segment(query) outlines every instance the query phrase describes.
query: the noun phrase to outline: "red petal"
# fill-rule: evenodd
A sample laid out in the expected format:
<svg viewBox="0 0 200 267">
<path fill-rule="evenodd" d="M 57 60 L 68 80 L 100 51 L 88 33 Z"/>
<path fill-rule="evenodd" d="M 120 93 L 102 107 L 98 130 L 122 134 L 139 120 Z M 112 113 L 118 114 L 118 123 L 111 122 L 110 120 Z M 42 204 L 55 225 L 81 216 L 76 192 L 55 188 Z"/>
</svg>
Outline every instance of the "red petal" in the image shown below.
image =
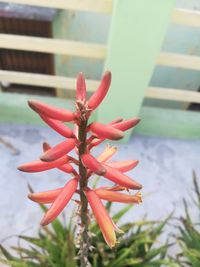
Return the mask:
<svg viewBox="0 0 200 267">
<path fill-rule="evenodd" d="M 117 162 L 105 163 L 109 166 L 118 170 L 122 172 L 125 172 L 129 171 L 137 166 L 139 162 L 138 160 L 129 160 L 125 161 L 121 161 Z"/>
<path fill-rule="evenodd" d="M 71 121 L 75 120 L 75 114 L 72 112 L 65 109 L 57 108 L 46 104 L 36 100 L 29 100 L 28 103 L 31 108 L 38 113 L 42 113 L 42 114 L 54 119 L 64 121 Z"/>
<path fill-rule="evenodd" d="M 69 164 L 65 164 L 61 166 L 59 166 L 59 169 L 67 173 L 73 173 L 75 171 L 73 167 Z"/>
<path fill-rule="evenodd" d="M 114 247 L 116 243 L 116 237 L 114 229 L 114 226 L 110 217 L 107 211 L 103 205 L 100 199 L 97 195 L 93 190 L 87 189 L 85 192 L 87 198 L 92 210 L 98 224 L 101 230 L 105 240 L 109 247 Z"/>
<path fill-rule="evenodd" d="M 140 190 L 142 187 L 142 185 L 133 180 L 127 176 L 116 169 L 113 168 L 104 164 L 103 165 L 106 170 L 106 174 L 105 172 L 104 177 L 108 178 L 110 180 L 119 185 L 127 188 Z"/>
<path fill-rule="evenodd" d="M 112 125 L 123 121 L 123 118 L 119 118 L 115 119 L 109 123 L 108 124 L 108 125 Z"/>
<path fill-rule="evenodd" d="M 129 195 L 113 191 L 109 190 L 100 189 L 96 189 L 95 191 L 96 193 L 101 199 L 106 200 L 112 202 L 129 203 L 136 203 L 138 204 L 142 202 L 141 193 L 137 193 L 134 195 Z"/>
<path fill-rule="evenodd" d="M 62 188 L 58 188 L 58 189 L 46 191 L 47 192 L 33 193 L 32 193 L 28 195 L 29 199 L 30 199 L 35 202 L 42 204 L 46 204 L 54 202 L 57 197 L 61 192 L 64 189 Z"/>
<path fill-rule="evenodd" d="M 90 154 L 83 154 L 81 158 L 83 165 L 93 172 L 99 175 L 104 175 L 106 171 L 104 167 Z"/>
<path fill-rule="evenodd" d="M 100 84 L 100 85 L 97 90 L 90 98 L 88 102 L 88 108 L 93 110 L 97 108 L 103 100 L 107 93 L 110 86 L 111 80 L 111 74 L 108 70 L 104 75 Z"/>
<path fill-rule="evenodd" d="M 66 164 L 58 166 L 58 169 L 63 171 L 67 173 L 72 173 L 76 171 L 74 169 L 70 164 L 66 163 Z M 43 144 L 43 151 L 45 152 L 49 150 L 50 148 L 51 150 L 51 146 L 47 143 L 45 141 Z M 71 157 L 68 157 L 69 161 L 71 160 Z M 59 159 L 58 160 L 62 159 L 62 157 Z M 64 155 L 63 157 L 65 157 Z"/>
<path fill-rule="evenodd" d="M 38 160 L 23 164 L 18 167 L 18 170 L 25 172 L 40 172 L 51 169 L 56 168 L 58 168 L 64 164 L 66 164 L 69 160 L 68 156 L 66 155 L 64 155 L 64 156 L 54 161 L 50 162 L 43 162 L 45 161 Z"/>
<path fill-rule="evenodd" d="M 101 139 L 101 138 L 113 140 L 118 140 L 122 138 L 123 138 L 124 135 L 123 132 L 110 126 L 102 124 L 97 122 L 92 122 L 94 123 L 90 124 L 89 129 L 92 133 L 96 135 Z"/>
<path fill-rule="evenodd" d="M 61 157 L 63 156 L 72 150 L 75 146 L 77 142 L 77 140 L 72 138 L 66 140 L 52 148 L 46 151 L 40 158 L 43 162 L 44 161 L 50 162 L 56 160 Z"/>
<path fill-rule="evenodd" d="M 80 72 L 77 77 L 76 92 L 76 99 L 77 101 L 80 100 L 82 101 L 86 99 L 86 87 L 85 80 L 84 76 L 82 72 Z"/>
<path fill-rule="evenodd" d="M 70 128 L 66 126 L 61 122 L 60 121 L 49 118 L 49 117 L 42 114 L 40 114 L 40 116 L 50 127 L 63 136 L 67 138 L 71 138 L 74 137 L 74 133 L 73 132 Z"/>
<path fill-rule="evenodd" d="M 52 222 L 62 211 L 68 203 L 72 197 L 76 190 L 78 185 L 78 180 L 79 179 L 75 178 L 71 180 L 67 182 L 67 183 L 63 188 L 62 190 L 53 203 L 45 215 L 41 222 L 41 225 L 44 226 Z"/>
<path fill-rule="evenodd" d="M 124 120 L 124 121 L 113 124 L 112 127 L 113 127 L 119 130 L 124 131 L 125 131 L 135 126 L 140 122 L 140 118 L 132 118 L 134 119 Z"/>
</svg>

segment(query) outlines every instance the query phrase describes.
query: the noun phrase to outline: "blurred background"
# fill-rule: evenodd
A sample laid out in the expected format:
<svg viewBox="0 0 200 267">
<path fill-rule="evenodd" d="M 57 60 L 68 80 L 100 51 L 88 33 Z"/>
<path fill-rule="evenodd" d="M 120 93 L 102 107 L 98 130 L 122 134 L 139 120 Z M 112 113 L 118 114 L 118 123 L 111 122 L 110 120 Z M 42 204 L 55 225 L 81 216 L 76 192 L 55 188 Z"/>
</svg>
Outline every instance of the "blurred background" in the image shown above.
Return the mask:
<svg viewBox="0 0 200 267">
<path fill-rule="evenodd" d="M 200 26 L 200 0 L 174 0 L 160 1 L 132 0 L 114 1 L 109 0 L 95 1 L 65 1 L 14 0 L 10 1 L 0 1 L 0 169 L 0 240 L 23 232 L 36 233 L 41 216 L 41 209 L 25 198 L 28 192 L 27 183 L 31 184 L 35 191 L 42 191 L 60 186 L 67 179 L 63 173 L 52 170 L 44 173 L 32 174 L 21 173 L 15 169 L 19 164 L 37 159 L 41 152 L 42 141 L 47 141 L 53 145 L 63 139 L 46 126 L 27 106 L 27 99 L 36 98 L 61 107 L 73 108 L 77 73 L 82 71 L 87 79 L 88 95 L 95 91 L 104 70 L 111 69 L 113 81 L 107 100 L 94 117 L 98 120 L 108 121 L 118 117 L 128 118 L 139 115 L 142 120 L 133 132 L 129 132 L 124 142 L 119 144 L 119 152 L 115 158 L 116 160 L 139 159 L 140 165 L 129 174 L 143 184 L 144 203 L 136 207 L 125 216 L 124 220 L 140 220 L 145 213 L 149 219 L 162 219 L 173 210 L 178 217 L 183 213 L 182 202 L 183 197 L 188 197 L 192 186 L 192 171 L 195 170 L 198 178 L 200 174 Z M 93 153 L 99 154 L 103 149 L 103 145 Z M 12 243 L 12 239 L 8 239 L 8 245 Z M 65 215 L 70 216 L 68 208 Z M 118 203 L 115 208 L 121 208 Z M 100 182 L 105 185 L 106 180 Z"/>
</svg>

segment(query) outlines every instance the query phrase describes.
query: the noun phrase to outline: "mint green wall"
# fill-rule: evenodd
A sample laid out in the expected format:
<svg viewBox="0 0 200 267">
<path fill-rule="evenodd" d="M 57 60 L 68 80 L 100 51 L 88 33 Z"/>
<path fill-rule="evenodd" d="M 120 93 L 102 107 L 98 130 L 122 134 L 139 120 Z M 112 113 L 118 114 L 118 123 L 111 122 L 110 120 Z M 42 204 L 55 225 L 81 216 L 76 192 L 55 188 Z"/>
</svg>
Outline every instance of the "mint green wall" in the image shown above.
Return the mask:
<svg viewBox="0 0 200 267">
<path fill-rule="evenodd" d="M 54 21 L 53 30 L 55 38 L 67 39 L 100 43 L 107 43 L 108 31 L 110 27 L 110 15 L 86 12 L 63 11 L 59 11 Z M 162 46 L 162 50 L 174 53 L 181 53 L 200 56 L 200 29 L 179 25 L 170 24 Z M 150 82 L 150 85 L 154 86 L 195 90 L 200 86 L 200 76 L 198 71 L 156 66 Z M 56 73 L 60 75 L 75 77 L 79 71 L 84 71 L 87 78 L 100 79 L 103 69 L 103 64 L 101 60 L 91 59 L 84 59 L 66 56 L 57 56 L 55 57 Z M 181 108 L 185 107 L 184 103 L 169 101 L 147 99 L 143 102 L 148 105 L 157 106 Z M 200 10 L 200 0 L 176 0 L 176 7 L 189 9 Z"/>
<path fill-rule="evenodd" d="M 200 56 L 200 28 L 189 27 L 181 25 L 177 25 L 171 24 L 166 35 L 165 40 L 161 50 L 173 53 L 178 53 L 190 55 L 195 56 Z M 151 81 L 151 85 L 154 86 L 173 88 L 189 90 L 197 91 L 200 86 L 200 75 L 199 71 L 182 69 L 178 68 L 174 68 L 157 66 L 152 77 Z M 183 108 L 187 107 L 187 105 L 183 103 L 171 101 L 149 100 L 145 100 L 145 104 L 156 106 L 166 107 Z M 176 7 L 179 8 L 194 10 L 200 10 L 200 0 L 176 0 Z"/>
<path fill-rule="evenodd" d="M 57 38 L 73 40 L 78 41 L 94 43 L 105 44 L 107 43 L 107 39 L 111 16 L 106 14 L 94 13 L 90 12 L 70 11 L 59 11 L 54 19 L 53 30 L 54 37 Z M 56 69 L 56 73 L 60 75 L 64 75 L 72 77 L 76 76 L 78 72 L 83 71 L 87 79 L 100 79 L 102 74 L 103 66 L 102 60 L 75 57 L 60 55 L 62 56 L 56 55 L 55 58 Z"/>
</svg>

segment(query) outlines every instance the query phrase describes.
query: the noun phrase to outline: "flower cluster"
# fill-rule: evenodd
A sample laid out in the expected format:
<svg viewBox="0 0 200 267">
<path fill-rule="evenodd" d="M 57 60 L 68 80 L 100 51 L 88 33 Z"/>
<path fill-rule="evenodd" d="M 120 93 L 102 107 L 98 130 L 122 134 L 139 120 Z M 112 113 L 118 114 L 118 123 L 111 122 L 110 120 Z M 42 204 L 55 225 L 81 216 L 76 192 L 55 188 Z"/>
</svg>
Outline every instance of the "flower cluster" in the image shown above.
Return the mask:
<svg viewBox="0 0 200 267">
<path fill-rule="evenodd" d="M 104 151 L 96 158 L 91 154 L 91 150 L 106 139 L 113 140 L 118 140 L 123 138 L 125 131 L 135 126 L 140 121 L 139 117 L 127 120 L 117 119 L 107 124 L 96 122 L 88 124 L 88 120 L 92 112 L 100 105 L 107 93 L 111 82 L 111 74 L 108 70 L 104 75 L 98 88 L 94 94 L 87 100 L 86 86 L 84 77 L 81 72 L 77 78 L 76 103 L 76 110 L 73 112 L 65 109 L 57 108 L 35 100 L 30 100 L 27 104 L 40 116 L 42 120 L 58 133 L 64 137 L 64 141 L 53 147 L 46 143 L 43 144 L 43 153 L 39 160 L 23 164 L 17 168 L 21 171 L 28 172 L 40 172 L 56 168 L 71 175 L 71 179 L 61 188 L 44 192 L 29 194 L 29 198 L 33 201 L 44 204 L 52 204 L 41 221 L 41 225 L 45 226 L 53 221 L 63 210 L 74 194 L 84 195 L 90 206 L 96 220 L 108 245 L 112 248 L 116 243 L 116 237 L 115 233 L 118 229 L 110 217 L 101 200 L 125 203 L 139 203 L 143 200 L 139 191 L 143 186 L 124 174 L 137 166 L 138 160 L 116 161 L 111 161 L 111 157 L 118 151 L 116 147 L 107 145 Z M 94 174 L 107 178 L 115 184 L 111 187 L 102 187 L 93 189 L 88 186 L 88 181 Z M 78 159 L 68 154 L 74 149 L 78 157 Z M 74 124 L 74 129 L 69 128 L 65 123 L 68 122 Z M 129 189 L 138 191 L 134 195 L 130 194 Z M 80 202 L 80 206 L 84 204 Z"/>
</svg>

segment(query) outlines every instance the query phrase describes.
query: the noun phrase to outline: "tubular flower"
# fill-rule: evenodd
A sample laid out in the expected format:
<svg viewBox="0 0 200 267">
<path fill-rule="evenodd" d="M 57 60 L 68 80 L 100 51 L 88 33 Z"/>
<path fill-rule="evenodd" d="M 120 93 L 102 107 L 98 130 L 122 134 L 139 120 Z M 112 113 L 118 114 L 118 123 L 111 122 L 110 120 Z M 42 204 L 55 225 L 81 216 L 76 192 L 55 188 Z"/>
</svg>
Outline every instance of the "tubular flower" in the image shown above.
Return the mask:
<svg viewBox="0 0 200 267">
<path fill-rule="evenodd" d="M 54 107 L 48 104 L 35 100 L 28 101 L 29 106 L 38 114 L 45 123 L 63 137 L 62 142 L 52 147 L 46 142 L 43 143 L 43 153 L 40 158 L 31 162 L 20 165 L 18 169 L 25 172 L 39 172 L 55 168 L 66 173 L 71 177 L 66 183 L 64 187 L 59 188 L 37 193 L 32 193 L 28 195 L 29 199 L 40 204 L 52 204 L 41 221 L 41 225 L 46 225 L 52 222 L 63 210 L 75 193 L 81 198 L 75 202 L 79 205 L 79 212 L 81 220 L 81 229 L 83 244 L 81 253 L 83 262 L 85 260 L 86 244 L 90 238 L 88 233 L 84 232 L 88 227 L 89 219 L 88 210 L 90 206 L 94 216 L 101 230 L 105 240 L 109 247 L 114 247 L 116 243 L 116 237 L 115 232 L 122 232 L 111 219 L 101 200 L 113 202 L 130 203 L 142 203 L 141 192 L 131 194 L 130 190 L 141 190 L 142 185 L 123 173 L 134 169 L 137 165 L 139 161 L 135 160 L 113 161 L 112 158 L 117 152 L 117 147 L 107 145 L 103 151 L 99 156 L 95 157 L 91 154 L 91 149 L 102 143 L 105 139 L 116 140 L 123 138 L 125 131 L 135 126 L 139 123 L 140 119 L 136 118 L 125 120 L 118 118 L 106 124 L 94 121 L 88 124 L 89 119 L 92 113 L 101 103 L 105 97 L 109 89 L 111 81 L 111 74 L 108 70 L 104 75 L 97 90 L 88 99 L 85 79 L 83 74 L 79 73 L 77 77 L 76 90 L 76 99 L 75 110 L 71 111 L 61 108 Z M 113 186 L 109 187 L 107 186 L 91 189 L 87 186 L 94 173 L 113 182 Z M 73 124 L 73 130 L 65 124 L 65 122 Z M 69 154 L 75 150 L 75 157 Z"/>
<path fill-rule="evenodd" d="M 99 138 L 114 140 L 118 140 L 122 138 L 123 138 L 124 135 L 122 131 L 115 128 L 111 126 L 102 124 L 97 122 L 93 122 L 89 127 L 89 130 L 95 135 Z"/>
<path fill-rule="evenodd" d="M 46 151 L 40 158 L 43 161 L 50 162 L 55 160 L 63 156 L 72 150 L 75 146 L 77 142 L 76 139 L 71 138 L 66 140 L 52 148 Z"/>
<path fill-rule="evenodd" d="M 117 153 L 117 147 L 113 146 L 106 145 L 106 147 L 104 151 L 97 157 L 97 160 L 102 163 L 106 162 L 107 161 L 111 158 L 112 158 L 113 155 Z"/>
<path fill-rule="evenodd" d="M 48 125 L 57 132 L 63 136 L 67 138 L 72 138 L 74 137 L 74 133 L 73 132 L 70 128 L 66 126 L 61 122 L 57 120 L 49 118 L 50 117 L 40 114 L 40 116 L 47 125 Z"/>
<path fill-rule="evenodd" d="M 125 131 L 135 126 L 140 122 L 140 118 L 135 118 L 127 120 L 126 120 L 112 124 L 113 127 L 119 130 L 124 131 Z"/>
<path fill-rule="evenodd" d="M 116 243 L 116 237 L 113 224 L 111 219 L 97 194 L 96 195 L 95 191 L 89 189 L 85 189 L 85 193 L 92 210 L 94 215 L 101 230 L 103 235 L 106 242 L 110 248 L 114 247 Z"/>
<path fill-rule="evenodd" d="M 35 111 L 40 114 L 43 114 L 47 116 L 56 120 L 65 121 L 67 121 L 66 122 L 75 120 L 75 115 L 73 112 L 63 109 L 54 107 L 43 103 L 39 101 L 33 100 L 29 100 L 28 103 L 31 108 Z"/>
<path fill-rule="evenodd" d="M 136 203 L 138 204 L 142 202 L 142 200 L 141 193 L 139 192 L 134 195 L 130 195 L 121 193 L 119 192 L 103 189 L 100 188 L 95 190 L 96 194 L 98 195 L 100 199 L 106 200 L 112 202 L 130 203 Z"/>
<path fill-rule="evenodd" d="M 77 77 L 76 92 L 76 100 L 79 101 L 85 101 L 86 97 L 86 88 L 85 79 L 83 73 L 79 73 Z"/>
<path fill-rule="evenodd" d="M 68 203 L 72 197 L 76 190 L 78 185 L 78 180 L 79 179 L 75 178 L 73 179 L 72 179 L 68 182 L 67 183 L 58 195 L 55 200 L 51 206 L 48 210 L 41 222 L 41 225 L 46 225 L 53 221 L 62 211 Z"/>
<path fill-rule="evenodd" d="M 90 154 L 83 154 L 81 160 L 82 158 L 82 161 L 85 167 L 86 167 L 93 172 L 99 175 L 101 175 L 105 174 L 106 171 L 104 167 Z"/>
<path fill-rule="evenodd" d="M 127 172 L 134 168 L 138 165 L 139 161 L 137 160 L 126 160 L 128 161 L 123 161 L 115 162 L 107 163 L 107 165 L 118 170 L 122 172 Z"/>
<path fill-rule="evenodd" d="M 88 105 L 89 109 L 93 110 L 97 108 L 103 100 L 107 93 L 109 89 L 111 81 L 111 74 L 108 70 L 104 75 L 100 84 L 100 85 L 97 90 L 90 98 L 88 101 Z"/>
<path fill-rule="evenodd" d="M 64 189 L 62 188 L 58 188 L 58 189 L 46 191 L 46 192 L 35 193 L 31 193 L 28 195 L 29 199 L 35 202 L 42 204 L 48 204 L 54 202 L 55 200 L 61 192 Z"/>
</svg>

